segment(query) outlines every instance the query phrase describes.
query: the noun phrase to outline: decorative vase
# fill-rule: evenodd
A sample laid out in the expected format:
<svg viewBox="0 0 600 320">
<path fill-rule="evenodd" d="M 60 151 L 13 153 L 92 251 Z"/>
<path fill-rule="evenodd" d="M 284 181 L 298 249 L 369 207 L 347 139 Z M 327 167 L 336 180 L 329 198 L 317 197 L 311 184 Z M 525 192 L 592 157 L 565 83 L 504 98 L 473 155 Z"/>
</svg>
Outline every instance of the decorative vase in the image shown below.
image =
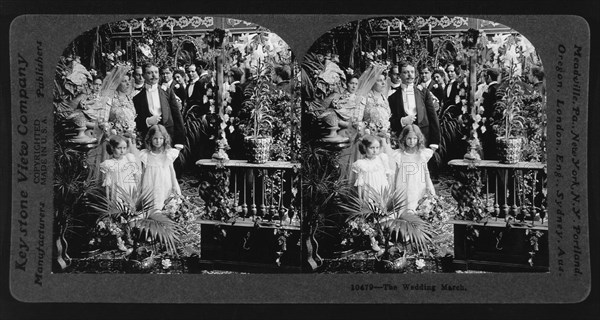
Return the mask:
<svg viewBox="0 0 600 320">
<path fill-rule="evenodd" d="M 227 153 L 226 154 L 226 149 L 228 146 L 227 140 L 224 138 L 217 140 L 215 152 L 212 156 L 213 161 L 225 161 L 229 160 L 229 157 Z"/>
<path fill-rule="evenodd" d="M 272 143 L 272 137 L 245 137 L 246 149 L 248 153 L 249 162 L 259 164 L 265 163 L 269 160 L 271 147 Z"/>
<path fill-rule="evenodd" d="M 326 111 L 319 116 L 321 127 L 324 133 L 324 135 L 320 138 L 324 142 L 337 144 L 341 143 L 345 143 L 349 141 L 349 138 L 338 135 L 338 130 L 340 130 L 340 120 L 338 114 L 334 111 Z"/>
<path fill-rule="evenodd" d="M 501 163 L 509 164 L 513 164 L 517 163 L 521 160 L 522 144 L 522 138 L 509 138 L 507 141 L 505 137 L 497 137 L 496 141 L 498 148 L 499 158 Z"/>
<path fill-rule="evenodd" d="M 479 151 L 480 144 L 478 138 L 474 138 L 469 141 L 469 147 L 468 152 L 464 155 L 464 159 L 476 161 L 481 160 L 481 157 L 478 151 Z"/>
</svg>

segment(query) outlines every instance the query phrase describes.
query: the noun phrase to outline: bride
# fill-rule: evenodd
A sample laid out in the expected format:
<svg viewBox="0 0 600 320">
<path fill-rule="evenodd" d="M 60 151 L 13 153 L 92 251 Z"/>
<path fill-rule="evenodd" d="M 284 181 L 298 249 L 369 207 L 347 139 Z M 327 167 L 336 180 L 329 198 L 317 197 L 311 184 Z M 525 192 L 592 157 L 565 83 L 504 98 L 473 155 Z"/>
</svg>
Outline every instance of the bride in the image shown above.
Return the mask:
<svg viewBox="0 0 600 320">
<path fill-rule="evenodd" d="M 356 91 L 350 84 L 356 80 L 356 78 L 350 78 L 348 94 L 341 97 L 352 101 L 344 102 L 344 107 L 348 108 L 352 116 L 352 127 L 356 130 L 352 136 L 351 145 L 349 148 L 342 150 L 339 160 L 342 173 L 342 178 L 346 178 L 352 183 L 356 177 L 354 173 L 350 169 L 352 164 L 361 157 L 358 148 L 359 142 L 362 138 L 364 134 L 371 134 L 385 136 L 387 137 L 390 125 L 389 118 L 391 113 L 387 99 L 387 89 L 385 79 L 383 73 L 386 67 L 380 64 L 372 64 L 360 77 L 357 82 Z"/>
<path fill-rule="evenodd" d="M 363 117 L 363 121 L 365 125 L 365 133 L 376 135 L 387 138 L 389 136 L 388 132 L 390 127 L 390 120 L 391 112 L 387 98 L 387 89 L 385 76 L 379 68 L 373 68 L 375 78 L 375 82 L 366 96 L 366 103 Z"/>
<path fill-rule="evenodd" d="M 135 119 L 136 113 L 130 95 L 132 89 L 130 78 L 128 74 L 130 67 L 125 65 L 118 65 L 108 74 L 104 80 L 99 93 L 103 106 L 98 107 L 94 115 L 88 115 L 95 121 L 94 135 L 98 140 L 98 145 L 93 149 L 89 151 L 87 159 L 90 166 L 90 179 L 97 179 L 100 177 L 99 164 L 108 158 L 106 147 L 107 141 L 110 135 L 118 134 L 130 139 L 130 147 L 129 152 L 135 153 Z"/>
<path fill-rule="evenodd" d="M 136 124 L 135 120 L 136 116 L 136 111 L 131 96 L 132 87 L 129 74 L 126 74 L 122 76 L 113 98 L 110 101 L 109 123 L 112 128 L 112 133 L 124 136 L 130 140 L 130 146 L 134 149 L 136 141 Z"/>
</svg>

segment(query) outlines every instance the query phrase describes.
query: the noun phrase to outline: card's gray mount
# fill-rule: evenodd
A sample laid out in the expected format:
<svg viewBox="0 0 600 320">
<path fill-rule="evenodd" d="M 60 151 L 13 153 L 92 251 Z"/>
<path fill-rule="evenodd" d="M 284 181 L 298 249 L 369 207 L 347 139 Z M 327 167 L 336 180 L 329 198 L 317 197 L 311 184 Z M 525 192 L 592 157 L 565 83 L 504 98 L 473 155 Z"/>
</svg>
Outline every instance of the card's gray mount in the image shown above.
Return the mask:
<svg viewBox="0 0 600 320">
<path fill-rule="evenodd" d="M 134 15 L 26 15 L 17 17 L 12 23 L 10 33 L 10 59 L 12 126 L 12 225 L 10 259 L 10 289 L 15 299 L 30 302 L 251 303 L 573 303 L 586 299 L 591 287 L 587 181 L 588 93 L 590 50 L 590 32 L 586 20 L 576 16 L 475 16 L 480 18 L 501 23 L 519 32 L 532 42 L 541 57 L 547 77 L 548 127 L 548 181 L 550 273 L 424 274 L 240 274 L 218 275 L 68 274 L 52 273 L 53 246 L 52 229 L 53 223 L 52 152 L 48 152 L 44 158 L 49 166 L 47 183 L 44 187 L 32 179 L 34 148 L 41 147 L 42 135 L 46 138 L 44 146 L 52 151 L 53 82 L 56 64 L 65 47 L 81 33 L 101 24 L 145 15 Z M 288 43 L 300 61 L 315 40 L 327 31 L 341 24 L 358 19 L 398 15 L 385 13 L 381 15 L 219 15 L 253 22 L 272 30 Z M 400 287 L 404 284 L 436 286 L 439 290 L 351 291 L 351 285 L 390 284 Z M 461 285 L 466 291 L 439 291 L 442 284 Z"/>
</svg>

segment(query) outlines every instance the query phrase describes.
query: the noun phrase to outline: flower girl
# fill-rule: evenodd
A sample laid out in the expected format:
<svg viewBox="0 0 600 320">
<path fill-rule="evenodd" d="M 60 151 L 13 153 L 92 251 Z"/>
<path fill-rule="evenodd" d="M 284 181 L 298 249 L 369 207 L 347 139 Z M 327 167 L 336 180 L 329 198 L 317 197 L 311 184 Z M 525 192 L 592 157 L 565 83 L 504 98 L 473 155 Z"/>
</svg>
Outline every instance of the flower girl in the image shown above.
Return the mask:
<svg viewBox="0 0 600 320">
<path fill-rule="evenodd" d="M 395 179 L 395 188 L 400 188 L 400 190 L 404 190 L 407 198 L 407 210 L 416 210 L 420 199 L 428 192 L 435 196 L 435 190 L 428 170 L 427 163 L 433 155 L 434 150 L 424 147 L 424 137 L 421 131 L 417 125 L 412 124 L 405 127 L 401 132 L 398 143 L 400 147 L 398 150 L 391 150 L 391 158 L 397 163 L 398 173 Z"/>
<path fill-rule="evenodd" d="M 154 208 L 162 210 L 166 199 L 172 194 L 181 195 L 181 190 L 176 178 L 173 163 L 179 155 L 179 149 L 171 148 L 171 139 L 165 127 L 161 125 L 155 125 L 149 128 L 145 141 L 146 149 L 140 151 L 139 157 L 142 164 L 143 170 L 141 187 L 144 192 L 151 191 L 153 198 Z"/>
<path fill-rule="evenodd" d="M 384 153 L 380 153 L 380 149 L 382 142 L 381 137 L 370 135 L 365 135 L 359 145 L 359 150 L 365 157 L 354 162 L 352 166 L 352 170 L 357 176 L 355 184 L 358 188 L 359 196 L 368 199 L 367 192 L 367 186 L 382 194 L 385 189 L 389 187 L 389 177 L 394 171 L 390 169 L 388 156 Z M 374 236 L 370 236 L 371 246 L 374 251 L 379 251 L 381 250 Z"/>
<path fill-rule="evenodd" d="M 104 161 L 100 164 L 100 171 L 104 174 L 103 184 L 106 188 L 108 199 L 119 199 L 117 192 L 119 188 L 131 194 L 137 187 L 139 180 L 141 171 L 136 158 L 134 154 L 128 152 L 130 145 L 130 140 L 118 135 L 114 135 L 109 138 L 107 146 L 107 151 L 111 158 Z"/>
</svg>

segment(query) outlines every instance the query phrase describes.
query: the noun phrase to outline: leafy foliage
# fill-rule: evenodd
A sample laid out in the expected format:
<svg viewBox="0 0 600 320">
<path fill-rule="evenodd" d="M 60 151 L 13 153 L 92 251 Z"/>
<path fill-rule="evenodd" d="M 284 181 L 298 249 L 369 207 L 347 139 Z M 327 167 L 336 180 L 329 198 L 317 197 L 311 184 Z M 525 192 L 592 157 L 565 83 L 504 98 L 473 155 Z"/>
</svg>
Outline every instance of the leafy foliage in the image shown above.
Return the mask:
<svg viewBox="0 0 600 320">
<path fill-rule="evenodd" d="M 267 63 L 260 63 L 257 77 L 252 86 L 247 86 L 245 94 L 250 97 L 244 101 L 242 113 L 249 114 L 249 121 L 242 117 L 240 128 L 246 136 L 260 137 L 261 136 L 272 136 L 273 123 L 271 89 L 271 65 Z"/>
<path fill-rule="evenodd" d="M 304 230 L 313 230 L 319 233 L 325 233 L 324 228 L 328 225 L 335 224 L 336 208 L 336 203 L 342 200 L 349 191 L 353 188 L 348 180 L 340 178 L 341 173 L 336 161 L 337 153 L 326 149 L 320 148 L 306 142 L 302 147 L 301 168 L 302 183 L 303 223 Z"/>
<path fill-rule="evenodd" d="M 385 244 L 385 253 L 390 256 L 390 242 L 400 243 L 405 247 L 410 243 L 415 250 L 422 253 L 428 252 L 428 245 L 431 241 L 432 231 L 430 225 L 424 221 L 411 211 L 406 211 L 405 190 L 386 188 L 381 192 L 365 185 L 365 193 L 361 195 L 353 189 L 338 205 L 343 213 L 347 216 L 347 221 L 351 221 L 358 218 L 362 218 L 368 221 L 370 220 L 374 222 L 374 227 L 382 238 Z"/>
<path fill-rule="evenodd" d="M 98 222 L 114 224 L 123 232 L 118 232 L 114 235 L 120 236 L 121 234 L 125 237 L 124 241 L 128 243 L 133 242 L 135 248 L 148 239 L 165 247 L 168 253 L 172 254 L 176 254 L 176 247 L 178 240 L 179 228 L 165 213 L 158 209 L 153 208 L 153 196 L 150 190 L 140 190 L 136 189 L 126 190 L 117 186 L 115 197 L 108 197 L 99 189 L 93 190 L 94 200 L 89 206 L 92 213 L 98 214 Z M 137 233 L 137 238 L 133 233 Z"/>
<path fill-rule="evenodd" d="M 496 103 L 496 112 L 502 114 L 502 125 L 498 124 L 495 127 L 496 131 L 500 136 L 504 135 L 506 140 L 512 137 L 522 136 L 525 128 L 524 126 L 525 118 L 521 115 L 521 111 L 524 105 L 523 102 L 524 89 L 519 77 L 515 73 L 516 65 L 511 65 L 509 77 L 505 82 L 509 84 L 501 91 L 502 99 Z"/>
<path fill-rule="evenodd" d="M 474 165 L 470 165 L 465 171 L 458 173 L 456 182 L 452 185 L 451 194 L 458 204 L 457 211 L 455 218 L 461 220 L 480 221 L 487 218 L 486 204 L 481 195 L 483 186 L 481 179 L 481 173 Z"/>
<path fill-rule="evenodd" d="M 203 172 L 203 176 L 198 190 L 200 197 L 204 200 L 206 209 L 205 216 L 202 218 L 213 220 L 227 221 L 237 216 L 241 209 L 233 207 L 237 196 L 231 192 L 229 188 L 230 182 L 230 170 L 223 166 L 218 166 L 214 169 L 207 172 Z"/>
</svg>

